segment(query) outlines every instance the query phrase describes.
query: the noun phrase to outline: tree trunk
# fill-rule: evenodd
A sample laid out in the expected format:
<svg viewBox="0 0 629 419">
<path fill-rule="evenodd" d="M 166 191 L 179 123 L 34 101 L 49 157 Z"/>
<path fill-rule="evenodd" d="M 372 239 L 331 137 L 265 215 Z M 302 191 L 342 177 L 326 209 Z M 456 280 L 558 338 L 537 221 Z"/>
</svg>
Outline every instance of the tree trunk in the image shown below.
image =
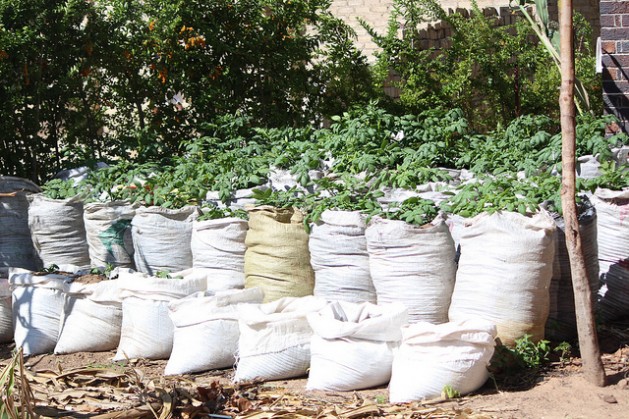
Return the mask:
<svg viewBox="0 0 629 419">
<path fill-rule="evenodd" d="M 561 74 L 560 108 L 562 137 L 562 183 L 561 198 L 565 223 L 565 235 L 572 276 L 579 343 L 583 365 L 583 371 L 588 381 L 598 386 L 604 386 L 606 380 L 604 368 L 601 360 L 593 309 L 593 301 L 581 245 L 575 196 L 576 191 L 575 158 L 576 139 L 575 120 L 574 87 L 575 79 L 573 37 L 573 9 L 572 0 L 562 0 L 560 4 L 560 40 Z"/>
</svg>

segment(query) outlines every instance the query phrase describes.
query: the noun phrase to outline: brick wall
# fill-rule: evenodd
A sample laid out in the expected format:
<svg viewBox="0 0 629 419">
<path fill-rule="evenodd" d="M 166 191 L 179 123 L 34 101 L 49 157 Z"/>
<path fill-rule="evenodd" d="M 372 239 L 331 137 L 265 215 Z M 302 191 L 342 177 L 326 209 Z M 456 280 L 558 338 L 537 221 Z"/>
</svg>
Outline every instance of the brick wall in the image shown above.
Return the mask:
<svg viewBox="0 0 629 419">
<path fill-rule="evenodd" d="M 601 43 L 603 70 L 603 99 L 606 112 L 617 116 L 620 121 L 619 126 L 610 127 L 612 131 L 620 130 L 629 133 L 629 0 L 600 0 Z"/>
<path fill-rule="evenodd" d="M 388 20 L 394 0 L 333 0 L 331 7 L 332 13 L 346 21 L 357 33 L 357 45 L 372 61 L 374 52 L 377 48 L 367 33 L 358 22 L 358 18 L 363 19 L 373 27 L 378 33 L 385 34 L 388 26 Z M 593 27 L 593 40 L 599 35 L 599 0 L 573 0 L 574 8 L 585 16 Z M 505 24 L 511 23 L 513 19 L 508 9 L 509 0 L 477 0 L 478 6 L 488 12 L 498 14 Z M 439 24 L 425 26 L 424 46 L 439 48 L 450 32 Z M 440 3 L 446 11 L 467 10 L 471 8 L 471 0 L 441 0 Z M 549 0 L 549 6 L 551 19 L 557 20 L 557 0 Z"/>
</svg>

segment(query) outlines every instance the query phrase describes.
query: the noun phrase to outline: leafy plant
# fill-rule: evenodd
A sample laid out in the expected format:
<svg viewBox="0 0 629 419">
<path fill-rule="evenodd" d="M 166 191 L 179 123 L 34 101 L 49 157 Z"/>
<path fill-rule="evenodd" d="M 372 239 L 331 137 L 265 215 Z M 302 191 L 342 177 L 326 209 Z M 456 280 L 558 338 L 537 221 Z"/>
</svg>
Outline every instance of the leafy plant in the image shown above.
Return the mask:
<svg viewBox="0 0 629 419">
<path fill-rule="evenodd" d="M 55 264 L 51 264 L 46 268 L 44 268 L 40 271 L 43 273 L 53 274 L 59 272 L 59 266 Z"/>
<path fill-rule="evenodd" d="M 110 263 L 106 263 L 106 265 L 104 268 L 103 273 L 107 278 L 112 279 L 111 277 L 113 272 L 116 267 L 114 264 Z"/>
<path fill-rule="evenodd" d="M 183 279 L 183 277 L 179 275 L 177 276 L 173 276 L 169 271 L 165 270 L 160 270 L 156 272 L 154 276 L 157 278 L 166 279 Z"/>
<path fill-rule="evenodd" d="M 547 200 L 551 200 L 555 202 L 560 202 L 559 196 L 561 179 L 556 176 L 544 175 L 537 177 L 518 180 L 516 174 L 505 174 L 499 177 L 481 176 L 470 182 L 460 186 L 452 197 L 441 204 L 441 209 L 448 213 L 458 214 L 464 217 L 472 217 L 483 212 L 492 213 L 499 211 L 515 211 L 525 215 L 537 212 L 541 203 Z"/>
<path fill-rule="evenodd" d="M 295 188 L 283 191 L 274 191 L 269 188 L 266 189 L 254 189 L 252 197 L 255 199 L 258 205 L 269 205 L 278 208 L 292 208 L 290 207 L 303 208 L 304 198 L 303 192 Z"/>
<path fill-rule="evenodd" d="M 588 190 L 593 193 L 598 188 L 603 188 L 615 190 L 621 190 L 625 188 L 629 185 L 629 167 L 626 165 L 617 166 L 615 162 L 611 161 L 604 161 L 600 163 L 599 170 L 602 174 L 595 178 L 586 180 L 582 182 L 582 190 Z"/>
<path fill-rule="evenodd" d="M 210 208 L 203 208 L 202 211 L 203 214 L 198 217 L 197 221 L 213 220 L 231 217 L 239 218 L 244 220 L 248 220 L 248 213 L 244 210 L 238 209 L 224 208 L 212 207 Z"/>
<path fill-rule="evenodd" d="M 304 197 L 303 202 L 303 207 L 308 211 L 305 220 L 307 229 L 309 229 L 310 224 L 318 221 L 324 211 L 328 210 L 351 211 L 359 211 L 367 216 L 367 220 L 382 210 L 377 198 L 384 196 L 383 192 L 368 185 L 363 179 L 347 174 L 345 174 L 334 180 L 327 178 L 323 178 L 316 181 L 317 189 L 317 193 Z"/>
<path fill-rule="evenodd" d="M 560 70 L 561 58 L 560 60 L 559 34 L 556 22 L 551 22 L 549 18 L 548 5 L 548 0 L 519 0 L 518 8 L 521 13 L 526 19 L 544 47 L 546 49 L 557 69 Z M 574 86 L 575 96 L 575 105 L 581 115 L 591 110 L 589 96 L 585 87 L 579 78 L 575 78 Z M 534 5 L 536 12 L 537 20 L 533 19 L 528 10 Z"/>
<path fill-rule="evenodd" d="M 515 119 L 504 129 L 498 129 L 486 134 L 470 135 L 468 148 L 458 155 L 457 166 L 467 168 L 476 173 L 482 174 L 489 173 L 497 175 L 522 171 L 529 175 L 537 173 L 559 162 L 561 153 L 555 150 L 548 152 L 553 136 L 558 128 L 557 124 L 549 117 L 542 115 L 526 115 Z"/>
<path fill-rule="evenodd" d="M 536 343 L 531 340 L 531 336 L 527 334 L 515 341 L 515 346 L 514 351 L 521 360 L 525 368 L 538 368 L 540 367 L 549 361 L 549 356 L 551 351 L 550 342 L 546 340 L 541 340 Z"/>
<path fill-rule="evenodd" d="M 525 335 L 515 341 L 515 346 L 511 348 L 503 345 L 497 345 L 489 367 L 490 372 L 494 379 L 505 382 L 511 382 L 518 379 L 524 375 L 537 372 L 541 368 L 549 362 L 549 356 L 551 352 L 551 347 L 549 342 L 545 340 L 541 340 L 538 342 L 533 342 L 530 335 Z"/>
<path fill-rule="evenodd" d="M 95 267 L 90 269 L 90 274 L 97 275 L 104 275 L 104 269 L 98 268 L 99 267 Z"/>
<path fill-rule="evenodd" d="M 330 0 L 296 0 L 277 2 L 265 0 L 220 0 L 209 2 L 185 2 L 181 0 L 150 0 L 139 2 L 120 0 L 87 1 L 64 0 L 0 0 L 0 90 L 3 100 L 0 106 L 0 165 L 5 175 L 23 176 L 42 183 L 60 169 L 102 161 L 113 162 L 123 160 L 139 164 L 182 155 L 181 142 L 200 134 L 206 121 L 239 112 L 247 115 L 261 127 L 305 126 L 319 122 L 326 116 L 346 110 L 352 103 L 364 103 L 371 97 L 368 61 L 353 44 L 355 35 L 349 26 L 329 13 Z M 221 186 L 238 182 L 238 177 L 220 180 Z"/>
<path fill-rule="evenodd" d="M 42 187 L 43 195 L 52 199 L 66 199 L 74 197 L 78 195 L 85 196 L 88 194 L 84 182 L 78 183 L 71 179 L 67 180 L 53 179 L 44 184 Z"/>
<path fill-rule="evenodd" d="M 377 395 L 374 400 L 376 404 L 383 404 L 387 403 L 387 396 L 385 395 Z"/>
<path fill-rule="evenodd" d="M 570 358 L 572 351 L 572 347 L 569 343 L 564 341 L 557 345 L 553 350 L 553 352 L 559 353 L 560 361 L 562 364 L 567 363 L 570 359 Z"/>
<path fill-rule="evenodd" d="M 417 197 L 413 197 L 407 199 L 401 203 L 392 203 L 385 209 L 379 215 L 387 219 L 397 220 L 401 220 L 413 225 L 422 226 L 432 221 L 438 215 L 438 210 L 433 201 L 424 199 Z"/>
<path fill-rule="evenodd" d="M 380 48 L 374 70 L 381 87 L 393 71 L 402 80 L 396 85 L 400 90 L 399 102 L 403 113 L 419 113 L 428 109 L 440 108 L 444 109 L 461 108 L 471 127 L 478 132 L 486 132 L 507 124 L 516 117 L 531 114 L 558 116 L 557 106 L 559 81 L 559 71 L 551 65 L 546 47 L 538 39 L 547 40 L 547 35 L 541 33 L 537 40 L 535 33 L 541 29 L 519 15 L 514 24 L 501 25 L 499 17 L 485 14 L 473 0 L 470 14 L 448 13 L 437 0 L 394 0 L 387 33 L 381 35 L 363 21 L 362 24 Z M 589 43 L 591 29 L 583 17 L 575 15 L 577 72 L 582 84 L 581 92 L 590 91 L 589 97 L 599 96 L 600 82 L 593 72 L 592 62 L 594 55 Z M 435 46 L 423 32 L 427 23 L 438 23 L 452 31 L 452 36 Z"/>
<path fill-rule="evenodd" d="M 443 388 L 441 394 L 443 399 L 449 400 L 451 399 L 460 398 L 461 396 L 460 392 L 455 389 L 450 384 L 446 384 Z"/>
</svg>

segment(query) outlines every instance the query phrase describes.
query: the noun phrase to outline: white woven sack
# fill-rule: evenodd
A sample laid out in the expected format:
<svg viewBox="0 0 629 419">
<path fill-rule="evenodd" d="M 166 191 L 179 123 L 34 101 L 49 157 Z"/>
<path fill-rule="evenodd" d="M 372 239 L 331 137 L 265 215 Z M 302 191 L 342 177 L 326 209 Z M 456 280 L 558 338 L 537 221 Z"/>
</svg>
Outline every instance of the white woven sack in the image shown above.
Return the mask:
<svg viewBox="0 0 629 419">
<path fill-rule="evenodd" d="M 248 227 L 247 221 L 233 217 L 214 220 L 194 221 L 191 239 L 191 247 L 193 262 L 193 268 L 208 270 L 208 290 L 220 290 L 244 287 L 245 278 L 244 269 L 244 257 L 246 249 L 245 240 Z"/>
<path fill-rule="evenodd" d="M 120 269 L 119 278 L 121 291 L 123 315 L 120 340 L 114 360 L 120 360 L 136 358 L 161 359 L 168 359 L 172 351 L 174 328 L 173 323 L 168 314 L 168 303 L 206 289 L 206 283 L 204 278 L 183 279 L 179 278 L 167 279 L 151 277 L 144 274 Z"/>
<path fill-rule="evenodd" d="M 398 346 L 401 339 L 401 327 L 407 323 L 407 309 L 402 303 L 396 303 L 379 306 L 369 303 L 333 302 L 319 312 L 309 314 L 307 318 L 314 332 L 311 342 L 311 364 L 307 385 L 307 390 L 349 391 L 373 387 L 385 384 L 390 380 L 394 349 Z"/>
<path fill-rule="evenodd" d="M 41 192 L 40 188 L 29 180 L 15 177 L 0 176 L 0 231 L 2 235 L 0 241 L 0 268 L 17 267 L 26 269 L 37 270 L 41 268 L 41 262 L 33 245 L 28 224 L 28 209 L 29 203 L 27 198 L 29 194 Z"/>
<path fill-rule="evenodd" d="M 457 263 L 460 256 L 460 238 L 463 231 L 465 227 L 465 224 L 469 219 L 456 214 L 449 214 L 446 220 L 446 224 L 447 224 L 453 240 L 456 251 L 456 257 Z"/>
<path fill-rule="evenodd" d="M 153 275 L 160 271 L 176 272 L 192 267 L 192 254 L 190 245 L 192 232 L 192 223 L 197 216 L 199 210 L 195 207 L 190 206 L 175 210 L 158 207 L 139 207 L 132 221 L 132 232 L 134 251 L 134 262 L 138 271 Z"/>
<path fill-rule="evenodd" d="M 0 343 L 5 343 L 13 340 L 13 330 L 12 307 L 12 296 L 9 284 L 8 278 L 0 278 Z"/>
<path fill-rule="evenodd" d="M 238 306 L 240 335 L 239 342 L 239 354 L 234 381 L 245 381 L 257 379 L 268 381 L 297 377 L 305 375 L 310 364 L 310 341 L 313 333 L 306 317 L 309 313 L 318 311 L 327 305 L 325 300 L 312 296 L 298 298 L 294 297 L 285 297 L 270 303 L 262 304 L 242 305 Z"/>
<path fill-rule="evenodd" d="M 369 258 L 365 233 L 366 227 L 364 217 L 357 211 L 335 211 L 327 210 L 322 213 L 320 221 L 312 226 L 309 238 L 310 261 L 315 275 L 314 295 L 332 301 L 367 302 L 376 303 L 376 294 L 369 268 Z"/>
<path fill-rule="evenodd" d="M 133 253 L 134 253 L 131 228 L 131 222 L 135 214 L 136 208 L 123 202 L 116 201 L 104 203 L 91 203 L 84 206 L 84 219 L 91 266 L 106 266 L 110 264 L 120 267 L 133 268 L 134 264 Z"/>
<path fill-rule="evenodd" d="M 387 220 L 376 217 L 367 228 L 366 234 L 371 274 L 377 294 L 378 304 L 396 302 L 402 302 L 409 310 L 409 322 L 427 321 L 435 324 L 447 322 L 447 315 L 456 273 L 454 244 L 447 226 L 441 218 L 436 219 L 434 223 L 419 227 L 397 220 Z"/>
<path fill-rule="evenodd" d="M 461 235 L 461 254 L 449 313 L 450 321 L 461 321 L 474 317 L 486 319 L 497 325 L 498 335 L 504 345 L 512 345 L 515 340 L 529 333 L 534 341 L 542 340 L 549 309 L 549 288 L 552 272 L 555 246 L 554 242 L 555 224 L 553 219 L 545 212 L 528 217 L 510 211 L 492 214 L 482 214 L 470 220 Z"/>
<path fill-rule="evenodd" d="M 598 294 L 598 308 L 600 316 L 603 321 L 611 321 L 629 315 L 629 187 L 619 191 L 615 191 L 604 189 L 598 189 L 591 199 L 597 211 L 598 254 L 601 284 Z"/>
<path fill-rule="evenodd" d="M 464 321 L 436 325 L 422 322 L 402 327 L 402 342 L 394 357 L 389 392 L 390 403 L 401 403 L 439 397 L 444 387 L 449 386 L 461 394 L 472 392 L 482 386 L 489 377 L 487 367 L 494 353 L 496 329 L 492 323 L 481 319 L 472 319 Z"/>
<path fill-rule="evenodd" d="M 28 196 L 30 203 L 28 213 L 29 226 L 33 243 L 45 267 L 52 265 L 71 264 L 79 266 L 90 266 L 90 261 L 83 215 L 83 203 L 78 196 L 63 200 L 50 199 L 40 194 Z"/>
<path fill-rule="evenodd" d="M 168 375 L 186 374 L 195 372 L 232 367 L 235 363 L 238 347 L 239 333 L 237 304 L 256 303 L 261 303 L 263 299 L 262 289 L 257 288 L 242 290 L 225 290 L 214 293 L 208 291 L 197 293 L 185 298 L 171 302 L 169 306 L 169 315 L 175 327 L 172 352 L 163 374 Z"/>
<path fill-rule="evenodd" d="M 57 343 L 60 325 L 60 320 L 64 302 L 63 285 L 71 279 L 67 276 L 54 274 L 36 275 L 31 271 L 13 267 L 9 272 L 9 280 L 12 290 L 12 305 L 14 333 L 14 339 L 17 347 L 22 347 L 24 355 L 35 355 L 52 351 Z"/>
<path fill-rule="evenodd" d="M 120 339 L 122 320 L 122 312 L 120 288 L 118 280 L 106 280 L 91 284 L 84 284 L 76 282 L 69 283 L 64 285 L 65 302 L 61 320 L 61 327 L 58 341 L 54 350 L 54 354 L 63 354 L 79 352 L 91 352 L 106 351 L 116 349 Z"/>
</svg>

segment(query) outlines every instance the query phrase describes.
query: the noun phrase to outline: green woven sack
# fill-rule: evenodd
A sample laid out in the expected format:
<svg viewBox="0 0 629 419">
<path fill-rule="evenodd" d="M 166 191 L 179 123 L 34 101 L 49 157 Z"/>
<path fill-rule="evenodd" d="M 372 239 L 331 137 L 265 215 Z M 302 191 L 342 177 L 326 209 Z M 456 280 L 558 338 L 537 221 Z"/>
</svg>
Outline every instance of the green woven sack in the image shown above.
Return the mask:
<svg viewBox="0 0 629 419">
<path fill-rule="evenodd" d="M 277 208 L 270 206 L 249 207 L 249 228 L 245 242 L 247 249 L 245 255 L 245 288 L 258 287 L 263 289 L 265 296 L 264 302 L 269 302 L 284 297 L 299 297 L 313 294 L 314 284 L 314 273 L 310 264 L 310 256 L 308 248 L 308 236 L 303 223 L 304 215 L 300 210 L 293 208 Z"/>
</svg>

